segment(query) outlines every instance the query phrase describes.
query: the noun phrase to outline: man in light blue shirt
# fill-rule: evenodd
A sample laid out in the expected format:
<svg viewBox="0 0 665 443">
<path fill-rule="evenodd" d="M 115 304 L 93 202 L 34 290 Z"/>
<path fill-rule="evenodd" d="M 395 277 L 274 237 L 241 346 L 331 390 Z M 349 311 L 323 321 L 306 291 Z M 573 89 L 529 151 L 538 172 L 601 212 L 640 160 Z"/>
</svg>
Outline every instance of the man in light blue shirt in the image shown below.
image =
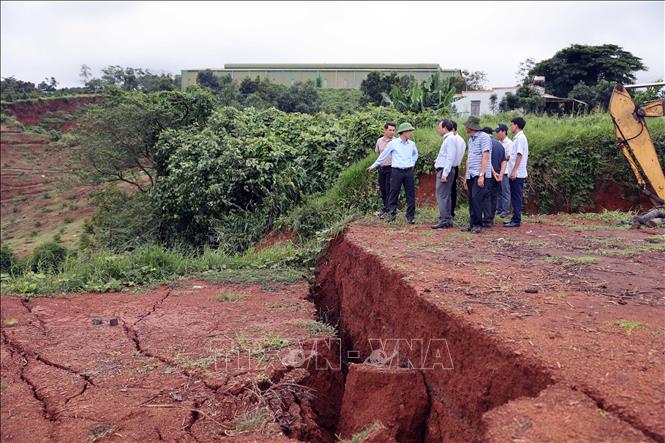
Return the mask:
<svg viewBox="0 0 665 443">
<path fill-rule="evenodd" d="M 400 124 L 397 130 L 399 137 L 390 142 L 375 162 L 368 168 L 368 172 L 372 172 L 375 169 L 390 155 L 392 156 L 389 202 L 390 200 L 390 212 L 384 219 L 389 222 L 394 221 L 396 217 L 398 198 L 402 186 L 404 186 L 406 195 L 407 205 L 406 218 L 410 224 L 415 224 L 415 186 L 414 167 L 418 157 L 418 151 L 414 142 L 410 140 L 414 129 L 412 125 L 407 122 Z"/>
<path fill-rule="evenodd" d="M 436 179 L 435 191 L 439 213 L 439 222 L 431 227 L 434 229 L 447 228 L 453 227 L 452 213 L 452 189 L 455 184 L 455 174 L 453 170 L 457 156 L 457 143 L 453 132 L 453 122 L 444 118 L 439 124 L 439 133 L 443 137 L 441 146 L 437 157 L 435 161 Z"/>
<path fill-rule="evenodd" d="M 480 233 L 482 225 L 482 213 L 489 195 L 485 184 L 485 180 L 491 180 L 491 168 L 490 164 L 491 146 L 492 145 L 490 136 L 481 130 L 480 119 L 474 116 L 470 116 L 465 124 L 466 131 L 469 135 L 466 174 L 466 179 L 464 186 L 468 193 L 469 199 L 470 225 L 462 231 Z"/>
</svg>

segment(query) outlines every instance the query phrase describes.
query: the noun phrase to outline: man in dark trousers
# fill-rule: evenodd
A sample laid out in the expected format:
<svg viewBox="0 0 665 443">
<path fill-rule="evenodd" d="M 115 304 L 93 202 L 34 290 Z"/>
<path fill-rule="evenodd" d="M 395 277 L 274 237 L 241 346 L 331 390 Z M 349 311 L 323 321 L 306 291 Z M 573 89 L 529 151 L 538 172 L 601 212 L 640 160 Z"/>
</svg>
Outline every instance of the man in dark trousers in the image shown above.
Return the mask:
<svg viewBox="0 0 665 443">
<path fill-rule="evenodd" d="M 392 156 L 388 156 L 381 164 L 379 170 L 379 185 L 381 198 L 383 203 L 383 207 L 380 215 L 382 218 L 389 214 L 389 199 L 390 181 Z M 384 125 L 384 135 L 378 139 L 375 146 L 375 152 L 380 155 L 385 150 L 387 146 L 394 138 L 397 124 L 389 122 Z"/>
<path fill-rule="evenodd" d="M 418 157 L 418 151 L 414 142 L 410 140 L 415 129 L 409 122 L 403 122 L 397 129 L 399 137 L 390 142 L 375 162 L 368 168 L 368 172 L 372 172 L 375 169 L 390 155 L 392 155 L 392 165 L 390 183 L 390 212 L 384 219 L 388 222 L 394 221 L 396 217 L 398 197 L 402 186 L 404 186 L 406 195 L 407 205 L 406 218 L 410 224 L 415 224 L 415 186 L 414 167 Z"/>
<path fill-rule="evenodd" d="M 526 121 L 521 117 L 516 117 L 511 120 L 511 130 L 514 135 L 512 150 L 507 168 L 507 173 L 509 174 L 511 198 L 511 202 L 513 209 L 513 215 L 510 221 L 504 222 L 504 227 L 515 228 L 521 226 L 521 217 L 524 183 L 527 177 L 527 166 L 529 151 L 528 142 L 523 130 L 526 125 Z"/>
<path fill-rule="evenodd" d="M 479 118 L 474 116 L 470 116 L 465 124 L 466 131 L 469 136 L 468 145 L 468 151 L 466 167 L 466 179 L 464 183 L 464 187 L 468 193 L 469 200 L 470 226 L 461 230 L 480 234 L 482 225 L 482 213 L 485 203 L 485 201 L 488 197 L 486 183 L 492 179 L 491 174 L 490 158 L 492 142 L 490 136 L 482 131 Z"/>
<path fill-rule="evenodd" d="M 442 143 L 437 157 L 435 161 L 436 179 L 435 193 L 439 212 L 439 222 L 431 227 L 434 229 L 449 228 L 453 227 L 451 189 L 455 184 L 453 167 L 455 159 L 457 155 L 457 146 L 452 132 L 453 128 L 452 121 L 445 119 L 439 123 L 439 133 L 442 137 Z"/>
<path fill-rule="evenodd" d="M 453 183 L 451 194 L 452 206 L 452 217 L 455 218 L 455 211 L 457 203 L 457 183 L 459 175 L 459 166 L 460 166 L 464 156 L 466 148 L 466 143 L 462 136 L 459 135 L 457 131 L 457 124 L 453 119 L 452 123 L 453 127 L 453 133 L 455 140 L 457 149 L 457 153 L 455 159 L 453 170 L 454 174 Z"/>
<path fill-rule="evenodd" d="M 486 185 L 488 188 L 489 199 L 486 201 L 483 209 L 482 226 L 486 228 L 490 228 L 494 224 L 494 220 L 497 203 L 497 196 L 501 190 L 501 182 L 507 163 L 505 156 L 505 150 L 502 143 L 498 139 L 491 137 L 492 144 L 490 161 L 492 178 L 486 181 Z M 481 130 L 491 136 L 493 130 L 489 127 L 485 127 Z"/>
</svg>

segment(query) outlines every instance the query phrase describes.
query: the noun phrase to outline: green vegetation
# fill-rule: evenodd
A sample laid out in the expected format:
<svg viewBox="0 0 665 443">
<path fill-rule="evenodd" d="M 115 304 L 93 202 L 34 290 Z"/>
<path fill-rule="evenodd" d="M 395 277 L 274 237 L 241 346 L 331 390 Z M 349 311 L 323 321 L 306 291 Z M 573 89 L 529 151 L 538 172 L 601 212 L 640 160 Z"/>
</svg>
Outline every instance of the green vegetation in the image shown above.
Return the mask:
<svg viewBox="0 0 665 443">
<path fill-rule="evenodd" d="M 88 436 L 88 441 L 93 442 L 104 439 L 115 431 L 112 425 L 104 423 L 100 423 L 90 428 L 90 432 Z"/>
<path fill-rule="evenodd" d="M 362 431 L 353 435 L 351 439 L 347 440 L 342 440 L 338 435 L 338 439 L 343 443 L 362 443 L 375 432 L 383 428 L 385 426 L 378 420 L 369 425 Z"/>
<path fill-rule="evenodd" d="M 331 325 L 317 321 L 309 321 L 307 322 L 298 323 L 297 326 L 306 329 L 308 337 L 325 336 L 332 335 L 336 335 L 336 328 Z"/>
<path fill-rule="evenodd" d="M 145 284 L 154 284 L 192 274 L 210 280 L 264 285 L 294 282 L 310 272 L 317 256 L 352 218 L 363 223 L 375 223 L 374 219 L 362 218 L 379 209 L 375 175 L 365 171 L 377 156 L 372 149 L 385 121 L 409 121 L 417 127 L 413 137 L 420 151 L 417 173 L 430 173 L 441 142 L 435 124 L 447 110 L 440 105 L 451 84 L 435 84 L 436 80 L 419 84 L 420 94 L 411 95 L 419 114 L 372 106 L 346 111 L 341 104 L 358 92 L 325 91 L 337 110 L 313 115 L 295 112 L 288 113 L 261 105 L 241 109 L 218 106 L 225 83 L 223 79 L 214 95 L 196 86 L 186 91 L 138 92 L 110 91 L 104 100 L 88 107 L 83 120 L 87 123 L 61 139 L 62 146 L 80 146 L 81 178 L 94 183 L 114 180 L 132 185 L 137 193 L 113 186 L 93 195 L 98 212 L 77 239 L 77 250 L 52 241 L 38 247 L 31 258 L 19 261 L 6 247 L 2 253 L 2 292 L 30 295 L 58 292 L 115 290 Z M 526 198 L 543 212 L 576 211 L 592 206 L 591 195 L 600 181 L 614 181 L 638 195 L 628 164 L 616 147 L 610 118 L 606 115 L 592 115 L 579 118 L 550 118 L 527 115 L 526 133 L 531 147 Z M 576 224 L 575 229 L 625 229 L 616 224 L 628 220 L 632 214 L 609 212 L 582 218 L 591 224 Z M 274 229 L 292 232 L 296 242 L 255 252 L 254 244 Z M 271 97 L 271 85 L 251 80 L 241 83 L 241 94 Z M 662 248 L 658 243 L 630 248 L 599 248 L 597 254 L 626 254 Z M 665 122 L 659 119 L 648 122 L 655 146 L 665 146 Z M 513 114 L 482 117 L 483 127 L 509 121 Z M 418 208 L 418 221 L 436 221 L 436 209 Z M 565 264 L 594 263 L 597 257 L 563 258 Z M 34 231 L 35 242 L 45 242 L 51 234 Z M 77 220 L 66 229 L 82 228 L 84 222 Z M 458 132 L 466 137 L 461 120 Z M 575 223 L 562 215 L 563 223 Z M 393 226 L 404 224 L 400 217 Z M 663 150 L 658 152 L 665 165 Z"/>
<path fill-rule="evenodd" d="M 589 198 L 600 183 L 615 183 L 627 189 L 626 194 L 616 198 L 637 202 L 639 191 L 636 181 L 627 161 L 616 145 L 615 134 L 610 116 L 606 114 L 596 114 L 574 118 L 541 117 L 530 115 L 526 116 L 527 125 L 524 131 L 528 138 L 530 150 L 529 155 L 529 179 L 525 188 L 526 200 L 534 202 L 539 211 L 548 213 L 562 211 L 580 212 L 594 205 Z M 653 119 L 648 122 L 650 133 L 655 146 L 665 146 L 665 119 Z M 491 126 L 501 122 L 510 122 L 511 114 L 500 114 L 496 116 L 484 116 L 481 120 L 481 126 Z M 665 164 L 665 150 L 657 149 L 661 164 Z M 631 217 L 614 212 L 618 217 L 625 218 Z"/>
<path fill-rule="evenodd" d="M 265 407 L 260 407 L 244 413 L 236 424 L 235 429 L 236 431 L 241 432 L 249 431 L 259 429 L 266 425 L 271 419 L 270 411 Z"/>
<path fill-rule="evenodd" d="M 8 318 L 10 319 L 6 319 L 3 321 L 4 325 L 9 327 L 14 326 L 18 324 L 18 320 L 14 318 Z"/>
<path fill-rule="evenodd" d="M 62 244 L 55 240 L 41 244 L 34 249 L 31 260 L 31 269 L 34 272 L 49 273 L 54 273 L 60 268 L 67 257 L 69 252 Z"/>
<path fill-rule="evenodd" d="M 145 245 L 124 253 L 115 253 L 103 249 L 93 254 L 65 255 L 55 268 L 45 266 L 56 263 L 45 253 L 46 259 L 37 262 L 43 268 L 32 269 L 33 259 L 29 259 L 14 275 L 2 274 L 2 293 L 31 296 L 55 293 L 88 291 L 95 292 L 106 292 L 144 284 L 172 281 L 182 276 L 195 275 L 214 281 L 227 281 L 244 283 L 291 282 L 302 278 L 313 264 L 314 249 L 300 248 L 288 244 L 265 249 L 258 253 L 248 252 L 237 255 L 226 255 L 221 252 L 208 249 L 199 254 L 153 245 Z M 314 248 L 315 244 L 311 242 L 309 248 Z M 45 250 L 51 251 L 51 246 Z"/>
<path fill-rule="evenodd" d="M 14 252 L 11 250 L 9 246 L 4 243 L 0 245 L 0 272 L 5 273 L 11 273 L 17 265 L 17 258 Z"/>
<path fill-rule="evenodd" d="M 616 321 L 607 321 L 606 324 L 612 326 L 618 326 L 626 330 L 626 335 L 631 335 L 633 330 L 639 327 L 644 327 L 649 326 L 645 323 L 628 321 L 626 320 L 618 320 Z"/>
<path fill-rule="evenodd" d="M 245 296 L 245 295 L 241 294 L 231 293 L 224 293 L 217 296 L 217 301 L 223 302 L 238 303 L 244 300 Z"/>
</svg>

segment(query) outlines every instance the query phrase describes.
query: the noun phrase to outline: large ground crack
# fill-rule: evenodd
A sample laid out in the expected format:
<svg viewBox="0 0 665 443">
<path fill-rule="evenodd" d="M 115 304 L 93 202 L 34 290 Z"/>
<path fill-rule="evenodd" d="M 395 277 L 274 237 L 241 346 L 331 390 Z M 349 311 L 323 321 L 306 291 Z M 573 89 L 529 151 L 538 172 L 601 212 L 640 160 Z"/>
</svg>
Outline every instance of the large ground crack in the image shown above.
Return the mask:
<svg viewBox="0 0 665 443">
<path fill-rule="evenodd" d="M 52 422 L 56 421 L 54 411 L 49 406 L 44 396 L 40 394 L 38 389 L 28 377 L 26 376 L 25 371 L 31 361 L 35 361 L 34 357 L 32 357 L 24 352 L 21 347 L 9 339 L 4 330 L 2 330 L 2 341 L 9 351 L 12 358 L 18 354 L 21 361 L 20 364 L 20 369 L 18 374 L 21 381 L 25 383 L 30 389 L 35 399 L 39 402 L 42 415 L 48 421 Z"/>
<path fill-rule="evenodd" d="M 132 327 L 136 325 L 155 312 L 162 304 L 171 294 L 172 290 L 169 290 L 161 299 L 154 303 L 152 307 L 149 311 L 142 315 L 140 315 L 136 321 L 132 323 Z"/>
<path fill-rule="evenodd" d="M 627 415 L 617 408 L 611 405 L 607 405 L 605 401 L 598 393 L 594 392 L 588 388 L 572 386 L 572 389 L 581 392 L 592 400 L 598 408 L 611 414 L 622 421 L 641 432 L 647 437 L 661 443 L 665 443 L 665 436 L 658 434 L 651 430 L 637 418 L 632 416 Z"/>
</svg>

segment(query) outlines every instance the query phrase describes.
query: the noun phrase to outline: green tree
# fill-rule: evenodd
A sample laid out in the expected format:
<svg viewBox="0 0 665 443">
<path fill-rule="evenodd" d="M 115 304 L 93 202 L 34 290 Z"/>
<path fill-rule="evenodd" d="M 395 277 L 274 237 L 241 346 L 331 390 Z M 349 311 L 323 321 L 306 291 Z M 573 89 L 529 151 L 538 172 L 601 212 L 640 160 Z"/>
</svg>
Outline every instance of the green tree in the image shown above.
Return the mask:
<svg viewBox="0 0 665 443">
<path fill-rule="evenodd" d="M 220 82 L 218 77 L 214 74 L 212 70 L 206 69 L 197 73 L 196 83 L 201 87 L 210 89 L 216 92 L 220 89 Z"/>
<path fill-rule="evenodd" d="M 90 67 L 86 64 L 82 64 L 80 70 L 79 76 L 81 80 L 81 83 L 85 85 L 92 77 L 92 71 Z"/>
<path fill-rule="evenodd" d="M 457 93 L 466 90 L 481 90 L 484 88 L 487 81 L 487 74 L 483 71 L 470 71 L 465 69 L 461 71 L 462 76 L 456 76 L 451 78 L 451 82 Z"/>
<path fill-rule="evenodd" d="M 518 84 L 524 84 L 529 75 L 529 72 L 532 70 L 536 63 L 535 58 L 529 57 L 520 63 L 518 69 L 516 73 L 516 77 Z"/>
<path fill-rule="evenodd" d="M 384 104 L 384 94 L 390 94 L 394 85 L 403 89 L 410 87 L 411 79 L 407 76 L 399 76 L 394 72 L 386 75 L 376 71 L 372 71 L 368 75 L 365 80 L 362 80 L 360 90 L 364 93 L 363 100 L 364 104 L 370 103 L 378 106 Z"/>
<path fill-rule="evenodd" d="M 112 90 L 102 102 L 86 107 L 86 114 L 82 120 L 86 123 L 79 126 L 72 134 L 72 144 L 82 146 L 78 151 L 83 168 L 81 174 L 83 178 L 99 182 L 110 181 L 117 181 L 129 183 L 141 191 L 147 191 L 164 171 L 166 158 L 159 156 L 155 150 L 155 146 L 162 132 L 170 128 L 180 128 L 199 125 L 205 122 L 212 111 L 215 101 L 211 94 L 197 87 L 191 87 L 186 91 L 167 91 L 150 94 Z"/>
<path fill-rule="evenodd" d="M 492 112 L 496 112 L 498 104 L 497 101 L 498 101 L 498 97 L 496 93 L 495 93 L 490 96 L 490 109 Z"/>
<path fill-rule="evenodd" d="M 287 93 L 282 96 L 278 101 L 278 108 L 285 112 L 298 112 L 310 114 L 313 114 L 319 111 L 321 100 L 317 89 L 314 82 L 310 81 L 305 82 L 297 82 L 293 85 L 289 87 Z"/>
<path fill-rule="evenodd" d="M 39 83 L 37 87 L 37 88 L 41 93 L 46 94 L 52 94 L 57 90 L 57 86 L 58 82 L 57 81 L 54 77 L 50 77 L 50 80 L 49 78 L 45 78 L 45 80 Z"/>
<path fill-rule="evenodd" d="M 571 90 L 580 82 L 592 87 L 603 80 L 615 83 L 629 84 L 635 81 L 634 72 L 647 69 L 640 58 L 614 44 L 608 44 L 597 46 L 591 46 L 574 44 L 569 47 L 558 51 L 552 58 L 544 60 L 536 64 L 529 72 L 529 76 L 545 76 L 545 87 L 546 91 L 560 97 L 567 97 Z"/>
<path fill-rule="evenodd" d="M 538 91 L 528 86 L 520 86 L 517 91 L 516 94 L 506 93 L 499 104 L 499 110 L 505 112 L 517 109 L 521 109 L 525 112 L 532 113 L 543 113 L 545 106 L 545 100 L 538 92 Z"/>
<path fill-rule="evenodd" d="M 15 79 L 12 75 L 6 78 L 2 78 L 0 82 L 0 96 L 3 101 L 11 101 L 29 98 L 38 93 L 34 83 Z"/>
</svg>

